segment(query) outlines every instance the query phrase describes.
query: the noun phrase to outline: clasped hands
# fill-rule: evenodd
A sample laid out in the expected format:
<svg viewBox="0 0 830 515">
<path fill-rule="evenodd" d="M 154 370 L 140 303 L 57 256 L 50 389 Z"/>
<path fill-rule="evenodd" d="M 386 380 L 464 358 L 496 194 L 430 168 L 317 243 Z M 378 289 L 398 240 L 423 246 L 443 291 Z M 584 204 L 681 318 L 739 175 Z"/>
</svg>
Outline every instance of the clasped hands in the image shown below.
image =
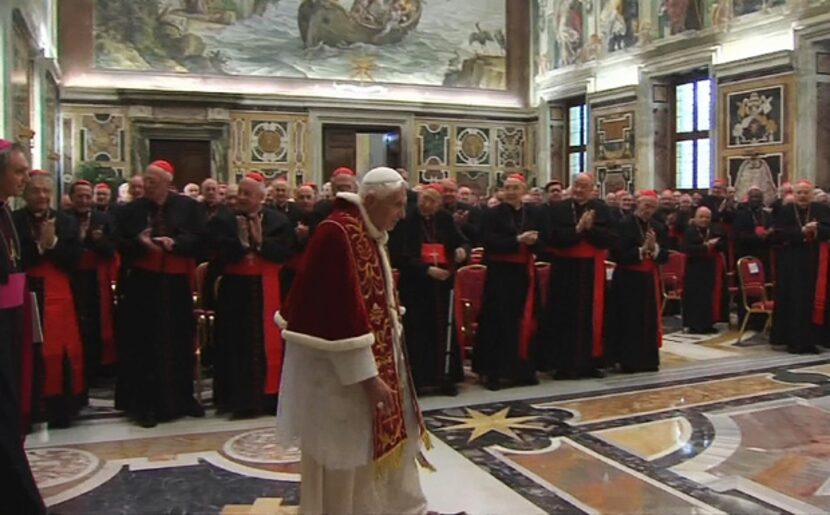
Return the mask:
<svg viewBox="0 0 830 515">
<path fill-rule="evenodd" d="M 576 232 L 579 233 L 591 230 L 595 221 L 595 212 L 592 208 L 583 213 L 578 222 L 576 226 Z"/>
<path fill-rule="evenodd" d="M 806 238 L 811 239 L 817 236 L 818 225 L 818 221 L 812 221 L 805 224 L 802 228 L 802 232 Z"/>
<path fill-rule="evenodd" d="M 643 245 L 641 248 L 641 255 L 645 258 L 655 258 L 657 253 L 657 243 L 656 236 L 655 232 L 650 228 L 646 233 Z"/>
</svg>

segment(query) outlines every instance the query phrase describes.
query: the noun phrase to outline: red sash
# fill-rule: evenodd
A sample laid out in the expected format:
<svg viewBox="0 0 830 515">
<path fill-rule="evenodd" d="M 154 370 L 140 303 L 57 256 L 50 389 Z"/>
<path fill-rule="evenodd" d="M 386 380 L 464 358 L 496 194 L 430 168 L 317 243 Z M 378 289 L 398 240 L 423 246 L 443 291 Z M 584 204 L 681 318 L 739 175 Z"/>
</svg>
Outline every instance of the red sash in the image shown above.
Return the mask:
<svg viewBox="0 0 830 515">
<path fill-rule="evenodd" d="M 111 286 L 116 277 L 117 259 L 100 257 L 93 250 L 84 250 L 78 268 L 85 271 L 96 271 L 100 308 L 100 330 L 102 345 L 101 365 L 115 364 L 116 360 L 116 354 L 114 334 L 113 295 Z"/>
<path fill-rule="evenodd" d="M 824 325 L 825 321 L 825 316 L 827 296 L 828 273 L 830 270 L 830 242 L 821 242 L 819 245 L 819 261 L 814 302 L 813 323 L 820 325 Z"/>
<path fill-rule="evenodd" d="M 661 289 L 659 267 L 655 261 L 649 258 L 641 261 L 635 264 L 622 265 L 621 269 L 644 273 L 652 275 L 654 286 L 655 303 L 657 324 L 657 340 L 658 348 L 662 348 L 662 339 L 663 335 L 662 322 L 662 312 L 661 308 L 662 300 L 662 293 Z"/>
<path fill-rule="evenodd" d="M 132 266 L 139 269 L 152 272 L 171 275 L 187 275 L 191 284 L 191 288 L 195 291 L 195 274 L 196 264 L 194 258 L 180 256 L 164 251 L 159 248 L 154 248 L 147 252 L 144 256 L 133 261 Z"/>
<path fill-rule="evenodd" d="M 487 255 L 488 261 L 525 265 L 527 269 L 529 284 L 525 299 L 523 313 L 520 323 L 519 346 L 519 357 L 526 361 L 529 357 L 530 343 L 537 330 L 537 323 L 535 315 L 535 303 L 536 279 L 535 258 L 526 245 L 520 245 L 520 251 L 514 254 L 503 254 Z"/>
<path fill-rule="evenodd" d="M 280 271 L 282 265 L 266 260 L 254 253 L 249 253 L 241 261 L 224 266 L 224 275 L 249 276 L 260 276 L 262 281 L 263 309 L 262 318 L 267 368 L 266 373 L 265 394 L 278 394 L 281 376 L 283 356 L 283 343 L 279 327 L 273 321 L 273 316 L 280 308 Z"/>
<path fill-rule="evenodd" d="M 592 259 L 594 263 L 593 306 L 593 342 L 592 353 L 593 357 L 601 357 L 603 353 L 604 310 L 606 281 L 605 262 L 608 255 L 608 250 L 597 248 L 583 240 L 576 245 L 566 248 L 555 248 L 551 247 L 547 249 L 551 255 L 558 258 L 575 259 Z"/>
<path fill-rule="evenodd" d="M 73 394 L 78 395 L 84 391 L 83 350 L 73 296 L 68 275 L 46 259 L 26 272 L 31 277 L 40 278 L 43 282 L 43 310 L 41 314 L 44 335 L 43 350 L 45 380 L 43 393 L 46 397 L 64 395 L 63 361 L 65 353 L 69 358 L 72 376 Z"/>
<path fill-rule="evenodd" d="M 723 254 L 714 247 L 709 249 L 709 254 L 713 256 L 715 260 L 715 276 L 713 294 L 713 300 L 712 304 L 713 308 L 713 321 L 721 321 L 723 316 L 722 314 L 723 288 L 723 281 L 725 270 L 724 258 Z"/>
<path fill-rule="evenodd" d="M 423 264 L 434 266 L 444 266 L 448 264 L 445 247 L 440 243 L 423 243 L 421 246 L 421 259 Z"/>
</svg>

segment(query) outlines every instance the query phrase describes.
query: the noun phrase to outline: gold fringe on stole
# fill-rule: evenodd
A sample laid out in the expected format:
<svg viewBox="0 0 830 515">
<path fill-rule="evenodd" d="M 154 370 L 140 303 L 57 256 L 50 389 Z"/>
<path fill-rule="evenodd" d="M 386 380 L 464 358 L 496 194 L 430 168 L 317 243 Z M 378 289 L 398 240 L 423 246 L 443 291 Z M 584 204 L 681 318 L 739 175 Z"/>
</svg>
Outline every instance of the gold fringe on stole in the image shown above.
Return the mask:
<svg viewBox="0 0 830 515">
<path fill-rule="evenodd" d="M 374 460 L 375 475 L 378 479 L 383 476 L 388 472 L 399 468 L 401 465 L 406 440 L 405 439 L 384 455 Z"/>
</svg>

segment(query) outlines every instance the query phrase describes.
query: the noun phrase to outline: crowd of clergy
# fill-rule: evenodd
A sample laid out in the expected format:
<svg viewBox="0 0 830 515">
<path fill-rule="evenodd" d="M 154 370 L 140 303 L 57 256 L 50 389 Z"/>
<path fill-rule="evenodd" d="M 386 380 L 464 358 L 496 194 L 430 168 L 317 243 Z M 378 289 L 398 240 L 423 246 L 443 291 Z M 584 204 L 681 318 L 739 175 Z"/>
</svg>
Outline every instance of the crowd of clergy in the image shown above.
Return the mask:
<svg viewBox="0 0 830 515">
<path fill-rule="evenodd" d="M 640 372 L 659 370 L 664 310 L 676 308 L 688 333 L 716 333 L 715 324 L 728 322 L 732 306 L 741 318 L 750 315 L 741 301 L 738 260 L 754 257 L 748 274 L 763 274 L 763 291 L 749 305 L 773 312 L 770 341 L 795 353 L 813 353 L 830 341 L 830 308 L 827 303 L 830 214 L 826 196 L 807 181 L 781 185 L 776 199 L 753 187 L 743 199 L 719 180 L 704 195 L 673 191 L 601 192 L 591 175 L 579 174 L 567 188 L 555 180 L 540 188 L 529 188 L 523 175 L 508 175 L 493 195 L 481 197 L 451 180 L 412 187 L 407 197 L 407 215 L 390 234 L 388 252 L 397 276 L 409 359 L 418 393 L 455 394 L 464 377 L 465 358 L 471 356 L 472 370 L 488 389 L 536 384 L 541 373 L 560 379 L 600 377 L 609 371 Z M 29 171 L 21 207 L 12 213 L 5 202 L 0 218 L 6 255 L 4 276 L 22 271 L 35 301 L 25 316 L 39 318 L 41 330 L 24 331 L 33 351 L 19 355 L 23 423 L 48 422 L 54 427 L 66 427 L 88 400 L 89 387 L 115 380 L 115 406 L 144 428 L 184 416 L 204 416 L 193 381 L 205 369 L 213 378 L 213 402 L 219 413 L 237 419 L 276 411 L 284 347 L 273 316 L 290 294 L 292 279 L 303 264 L 303 252 L 317 225 L 330 214 L 338 192 L 357 192 L 356 172 L 339 167 L 326 185 L 304 184 L 292 189 L 284 179 L 269 181 L 254 171 L 231 186 L 209 179 L 176 192 L 172 164 L 156 160 L 113 195 L 109 186 L 80 180 L 68 185 L 66 197 L 58 201 L 51 173 Z M 666 306 L 662 270 L 675 255 L 683 258 L 680 306 Z M 480 296 L 473 310 L 460 308 L 457 274 L 464 269 L 479 270 Z M 197 338 L 197 319 L 209 313 L 209 338 Z"/>
</svg>

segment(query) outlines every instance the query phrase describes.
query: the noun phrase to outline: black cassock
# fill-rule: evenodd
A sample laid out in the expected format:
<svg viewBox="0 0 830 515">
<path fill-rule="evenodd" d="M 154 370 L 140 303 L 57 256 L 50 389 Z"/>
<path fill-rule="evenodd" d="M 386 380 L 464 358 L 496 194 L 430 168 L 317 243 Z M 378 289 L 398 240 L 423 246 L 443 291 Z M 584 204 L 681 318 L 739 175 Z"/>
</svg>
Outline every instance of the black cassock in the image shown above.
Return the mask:
<svg viewBox="0 0 830 515">
<path fill-rule="evenodd" d="M 59 280 L 68 286 L 71 275 L 75 273 L 82 251 L 77 220 L 62 212 L 51 210 L 45 215 L 45 219 L 55 218 L 55 233 L 58 239 L 55 247 L 42 253 L 38 250 L 37 241 L 40 229 L 38 220 L 30 210 L 23 208 L 14 212 L 13 217 L 19 238 L 28 279 L 29 289 L 36 294 L 45 342 L 35 345 L 34 400 L 33 416 L 35 420 L 51 422 L 56 425 L 68 425 L 69 419 L 74 416 L 86 401 L 86 387 L 84 380 L 81 335 L 67 330 L 73 322 L 79 331 L 76 312 L 68 310 L 65 305 L 57 306 L 53 297 L 49 301 L 50 309 L 46 303 L 46 279 L 33 275 L 33 268 L 50 264 L 59 270 Z M 55 381 L 50 376 L 50 372 L 61 372 L 60 385 L 48 386 Z M 52 325 L 48 319 L 53 316 L 66 320 L 68 325 L 58 324 Z M 57 358 L 63 361 L 55 367 L 49 367 L 47 360 Z M 68 301 L 67 292 L 62 290 L 61 300 Z M 61 352 L 64 356 L 56 357 L 56 352 Z M 56 329 L 50 331 L 50 325 Z"/>
<path fill-rule="evenodd" d="M 539 293 L 535 287 L 531 289 L 529 266 L 533 265 L 532 252 L 542 247 L 540 242 L 532 250 L 517 241 L 517 236 L 523 232 L 531 230 L 539 231 L 541 242 L 544 231 L 544 221 L 541 211 L 535 206 L 525 205 L 518 209 L 503 203 L 484 212 L 481 228 L 481 236 L 485 253 L 484 257 L 487 270 L 481 310 L 479 315 L 477 339 L 473 360 L 474 370 L 485 377 L 489 386 L 496 386 L 501 379 L 507 379 L 516 384 L 531 383 L 535 381 L 535 369 L 529 348 L 524 358 L 520 350 L 520 335 L 523 317 L 530 316 L 534 321 L 536 313 L 525 313 L 528 294 L 535 296 L 533 306 L 538 310 Z"/>
<path fill-rule="evenodd" d="M 604 298 L 605 273 L 603 252 L 613 246 L 616 238 L 611 213 L 605 204 L 594 198 L 581 206 L 569 198 L 549 208 L 549 230 L 546 239 L 549 246 L 548 253 L 552 254 L 550 280 L 547 303 L 542 324 L 542 368 L 546 370 L 555 369 L 558 378 L 572 378 L 592 375 L 601 366 L 604 317 L 605 311 L 594 294 L 600 290 Z M 577 222 L 587 210 L 595 210 L 594 225 L 590 230 L 576 233 Z M 574 257 L 572 253 L 589 248 L 597 257 Z"/>
<path fill-rule="evenodd" d="M 680 251 L 682 246 L 682 239 L 692 214 L 689 210 L 659 208 L 653 218 L 663 224 L 666 230 L 668 247 L 672 250 Z"/>
<path fill-rule="evenodd" d="M 119 374 L 116 392 L 116 407 L 140 419 L 154 418 L 163 421 L 198 412 L 193 393 L 195 322 L 193 311 L 192 275 L 186 269 L 195 267 L 195 258 L 202 255 L 205 235 L 204 214 L 195 200 L 182 195 L 170 194 L 161 206 L 145 198 L 133 201 L 120 210 L 116 223 L 119 247 L 125 269 L 120 309 L 124 326 L 119 345 Z M 147 228 L 151 229 L 151 237 L 169 236 L 176 242 L 172 253 L 162 252 L 162 270 L 144 264 L 153 254 L 139 242 L 139 234 Z"/>
<path fill-rule="evenodd" d="M 733 230 L 735 242 L 735 255 L 737 259 L 747 256 L 754 256 L 763 262 L 768 281 L 771 273 L 770 249 L 771 237 L 763 238 L 758 233 L 773 227 L 773 215 L 761 207 L 753 208 L 747 205 L 742 205 L 736 212 L 733 224 Z"/>
<path fill-rule="evenodd" d="M 478 246 L 483 244 L 482 226 L 481 228 L 483 214 L 482 210 L 475 206 L 461 202 L 456 202 L 451 205 L 444 205 L 444 210 L 453 215 L 457 214 L 462 215 L 466 215 L 466 219 L 464 222 L 457 224 L 461 232 L 466 238 L 472 246 Z"/>
<path fill-rule="evenodd" d="M 824 307 L 824 324 L 817 324 L 814 319 L 815 303 L 820 258 L 821 242 L 827 245 L 830 238 L 830 214 L 827 207 L 813 202 L 808 209 L 802 209 L 793 204 L 781 207 L 774 228 L 776 241 L 781 244 L 777 260 L 778 269 L 774 300 L 775 300 L 771 343 L 778 345 L 787 345 L 789 351 L 795 353 L 813 352 L 818 344 L 827 346 L 830 341 L 830 302 Z M 806 241 L 801 228 L 810 221 L 818 221 L 818 235 L 815 240 Z M 828 277 L 823 277 L 823 284 L 828 285 Z"/>
<path fill-rule="evenodd" d="M 451 356 L 449 376 L 445 375 L 446 343 L 447 339 L 450 292 L 453 286 L 453 275 L 445 281 L 439 281 L 430 277 L 427 272 L 430 266 L 453 270 L 455 249 L 464 248 L 468 254 L 470 250 L 468 240 L 457 227 L 450 212 L 441 210 L 431 217 L 424 217 L 414 205 L 406 219 L 398 223 L 390 238 L 389 248 L 393 266 L 399 270 L 400 276 L 398 289 L 402 305 L 407 309 L 403 318 L 407 349 L 415 386 L 419 388 L 442 386 L 449 382 L 459 382 L 463 380 L 463 372 L 458 345 L 453 329 L 451 336 Z M 424 244 L 436 244 L 443 246 L 445 263 L 427 263 L 422 258 L 422 248 Z"/>
<path fill-rule="evenodd" d="M 723 254 L 726 248 L 726 241 L 723 233 L 713 226 L 707 229 L 701 229 L 694 225 L 689 225 L 684 236 L 684 251 L 687 257 L 682 299 L 683 313 L 683 326 L 690 328 L 694 332 L 707 332 L 712 329 L 715 322 L 724 321 L 728 315 L 728 289 L 725 278 L 725 262 Z M 708 249 L 704 242 L 717 237 L 721 238 L 713 250 Z"/>
<path fill-rule="evenodd" d="M 102 316 L 112 316 L 113 310 L 112 303 L 105 310 L 101 303 L 101 287 L 111 288 L 110 284 L 99 285 L 98 269 L 83 266 L 85 261 L 105 261 L 114 260 L 116 249 L 114 224 L 110 214 L 95 210 L 83 214 L 68 210 L 67 214 L 75 218 L 79 226 L 86 226 L 86 232 L 82 240 L 83 251 L 82 264 L 72 275 L 72 286 L 84 348 L 85 368 L 88 383 L 94 383 L 102 365 L 112 363 L 112 357 L 104 357 L 104 336 L 102 330 Z M 92 236 L 96 231 L 100 231 L 101 237 L 96 239 Z M 110 320 L 110 328 L 114 324 L 114 320 Z M 112 302 L 108 296 L 104 301 Z"/>
<path fill-rule="evenodd" d="M 0 512 L 9 513 L 41 514 L 46 512 L 27 461 L 20 432 L 21 422 L 20 391 L 23 337 L 24 312 L 21 306 L 0 308 L 0 483 L 5 488 L 0 503 Z M 22 272 L 16 233 L 7 204 L 3 203 L 0 207 L 0 290 L 11 287 L 10 276 Z M 2 295 L 9 292 L 0 291 Z"/>
<path fill-rule="evenodd" d="M 273 313 L 265 313 L 264 306 L 266 300 L 274 301 L 279 299 L 264 299 L 265 292 L 264 281 L 279 281 L 278 264 L 284 263 L 291 255 L 294 243 L 293 228 L 286 215 L 270 208 L 263 208 L 261 212 L 263 241 L 259 249 L 245 248 L 239 237 L 237 217 L 231 213 L 215 217 L 208 226 L 217 244 L 215 262 L 221 273 L 216 304 L 214 401 L 220 410 L 237 414 L 253 414 L 263 410 L 274 414 L 278 382 L 267 389 L 266 380 L 269 364 L 281 360 L 281 356 L 266 356 L 266 338 L 264 324 L 273 324 Z M 233 268 L 246 260 L 257 261 L 261 260 L 271 265 L 261 268 L 265 274 L 273 272 L 273 276 L 265 277 L 241 273 Z M 279 370 L 271 370 L 272 374 L 279 375 Z"/>
<path fill-rule="evenodd" d="M 621 221 L 618 227 L 619 240 L 612 254 L 612 258 L 617 264 L 615 271 L 607 310 L 615 313 L 607 338 L 609 361 L 618 362 L 624 372 L 656 371 L 659 367 L 659 352 L 661 332 L 661 290 L 658 266 L 668 261 L 669 249 L 665 227 L 657 220 L 644 222 L 635 215 L 630 215 Z M 643 258 L 640 253 L 648 229 L 654 230 L 659 251 L 653 258 Z"/>
</svg>

